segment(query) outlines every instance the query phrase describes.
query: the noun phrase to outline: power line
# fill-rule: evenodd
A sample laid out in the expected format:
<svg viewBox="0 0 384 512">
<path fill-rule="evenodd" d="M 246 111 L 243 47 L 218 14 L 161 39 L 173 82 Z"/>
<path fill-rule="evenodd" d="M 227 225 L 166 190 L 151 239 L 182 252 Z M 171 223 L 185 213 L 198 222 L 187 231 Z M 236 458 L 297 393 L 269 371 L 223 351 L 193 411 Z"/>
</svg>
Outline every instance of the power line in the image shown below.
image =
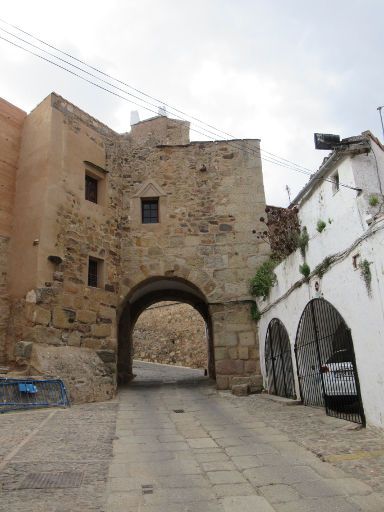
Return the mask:
<svg viewBox="0 0 384 512">
<path fill-rule="evenodd" d="M 134 104 L 151 112 L 157 114 L 157 112 L 120 95 L 78 74 L 69 69 L 42 56 L 24 47 L 1 36 L 0 39 L 1 39 L 45 61 L 50 63 L 91 84 L 124 100 Z M 87 74 L 105 83 L 114 87 L 131 96 L 133 95 L 86 71 L 81 68 L 70 63 L 33 44 L 26 41 L 0 27 L 0 29 L 22 41 L 29 45 L 38 49 L 61 61 L 66 63 Z M 277 160 L 264 157 L 260 157 L 264 161 L 290 169 L 303 174 L 312 176 L 311 171 L 302 170 Z M 230 146 L 239 149 L 244 150 L 244 147 L 235 145 L 232 141 L 226 141 Z M 191 127 L 191 130 L 202 135 L 207 137 L 207 133 L 202 132 Z M 334 182 L 331 178 L 314 178 L 324 181 Z M 247 152 L 252 154 L 260 152 L 253 148 L 249 148 L 252 150 Z M 339 185 L 355 190 L 355 188 L 345 184 L 339 183 Z M 134 97 L 140 101 L 145 101 L 140 98 L 135 96 Z"/>
<path fill-rule="evenodd" d="M 228 145 L 237 149 L 244 150 L 253 155 L 258 153 L 262 160 L 297 172 L 303 174 L 308 175 L 316 180 L 333 182 L 332 178 L 318 178 L 314 177 L 312 172 L 304 167 L 287 160 L 264 150 L 256 149 L 246 145 L 239 146 L 233 143 L 236 141 L 226 141 Z M 145 109 L 157 115 L 157 111 L 131 100 L 92 81 L 65 67 L 6 38 L 0 36 L 1 39 L 16 47 L 41 59 L 48 62 L 80 79 L 128 102 Z M 75 65 L 35 45 L 0 27 L 0 30 L 25 43 L 53 57 L 98 80 L 132 97 L 153 107 L 157 106 L 133 94 L 102 79 L 78 66 Z M 84 62 L 31 35 L 36 40 L 70 57 L 79 62 Z M 191 127 L 191 131 L 198 133 L 204 137 L 208 137 L 207 133 L 217 135 L 217 134 L 203 128 L 204 132 Z M 148 97 L 152 97 L 132 87 L 117 79 L 110 77 L 111 79 L 122 83 L 128 87 L 138 91 Z M 346 184 L 340 183 L 338 185 L 354 190 L 361 190 Z M 87 67 L 94 69 L 98 72 L 106 76 L 111 76 L 85 63 Z M 261 157 L 260 151 L 266 152 L 271 157 Z M 12 25 L 11 26 L 30 36 L 30 34 Z M 0 18 L 0 21 L 9 24 Z M 175 116 L 183 120 L 179 115 Z M 220 130 L 221 133 L 227 133 Z"/>
<path fill-rule="evenodd" d="M 144 106 L 125 97 L 120 94 L 110 90 L 105 87 L 100 85 L 59 64 L 48 59 L 43 56 L 36 53 L 18 44 L 7 39 L 0 35 L 0 39 L 4 40 L 12 45 L 21 49 L 45 61 L 50 63 L 59 68 L 66 71 L 80 79 L 105 91 L 119 98 L 136 105 L 158 115 L 156 111 Z M 264 157 L 263 160 L 291 169 L 291 167 L 282 163 L 272 161 Z M 226 141 L 229 146 L 233 147 L 238 150 L 244 150 L 243 147 L 233 144 L 232 141 Z M 193 128 L 191 130 L 204 136 L 208 136 L 203 132 Z M 252 152 L 245 150 L 247 152 L 250 154 L 256 153 L 256 149 Z"/>
<path fill-rule="evenodd" d="M 12 36 L 26 44 L 43 52 L 60 61 L 65 63 L 86 74 L 126 94 L 155 108 L 158 106 L 130 93 L 119 87 L 89 72 L 78 66 L 73 64 L 38 46 L 0 27 L 0 30 Z M 288 168 L 292 168 L 293 167 L 287 163 L 290 161 L 281 161 L 273 157 L 263 157 L 263 160 L 268 162 Z M 197 130 L 193 128 L 190 129 L 206 137 L 210 137 L 212 135 L 217 138 L 218 134 L 204 128 Z M 261 149 L 253 148 L 245 143 L 245 146 L 253 153 L 260 154 Z M 157 113 L 157 112 L 142 105 L 132 102 L 134 104 L 148 110 L 153 113 Z M 176 117 L 184 121 L 186 120 L 179 115 L 171 113 Z M 237 149 L 240 149 L 240 146 L 235 145 L 232 140 L 230 144 Z M 60 65 L 61 69 L 69 71 L 68 69 Z M 23 47 L 19 46 L 18 47 L 27 51 L 29 51 Z M 53 64 L 55 64 L 48 59 L 44 59 Z M 301 172 L 301 169 L 297 168 L 298 172 Z M 4 38 L 3 39 L 9 42 L 11 42 Z M 33 55 L 39 56 L 32 52 Z M 222 139 L 224 137 L 218 136 Z M 204 133 L 200 130 L 203 129 Z M 79 76 L 76 73 L 75 76 Z M 245 149 L 242 146 L 241 149 Z M 296 166 L 298 164 L 292 164 Z"/>
<path fill-rule="evenodd" d="M 15 25 L 9 23 L 1 18 L 0 19 L 1 22 L 27 35 L 37 41 L 83 65 L 115 81 L 156 102 L 165 106 L 169 109 L 173 110 L 198 122 L 203 125 L 207 126 L 218 132 L 230 137 L 232 139 L 237 139 L 234 135 L 217 128 L 212 125 L 205 122 L 174 107 L 167 103 L 144 92 L 117 78 L 112 76 L 80 59 L 70 54 L 39 38 Z M 311 170 L 301 165 L 279 156 L 263 149 L 259 149 L 259 151 L 267 154 L 274 158 L 276 158 L 285 162 L 312 173 Z M 6 31 L 9 34 L 19 39 L 19 37 Z M 77 68 L 80 69 L 72 64 L 65 61 L 68 64 Z M 61 61 L 61 58 L 50 54 Z M 33 46 L 32 44 L 24 40 L 23 41 Z M 125 91 L 127 94 L 132 95 L 131 94 Z M 140 101 L 145 101 L 140 98 Z M 39 48 L 40 50 L 44 51 L 43 49 Z M 87 72 L 84 69 L 83 72 Z M 114 87 L 116 86 L 109 84 Z"/>
<path fill-rule="evenodd" d="M 212 128 L 216 131 L 234 138 L 234 135 L 228 133 L 216 128 L 213 126 L 204 122 L 197 118 L 187 114 L 180 110 L 147 94 L 140 90 L 131 86 L 130 85 L 75 57 L 68 53 L 63 51 L 26 31 L 16 26 L 11 24 L 0 18 L 0 21 L 25 34 L 37 41 L 80 63 L 117 82 L 120 83 L 144 96 L 152 99 L 176 111 L 188 116 L 189 118 L 194 119 L 200 123 Z M 284 158 L 262 149 L 257 149 L 249 147 L 252 154 L 263 152 L 269 155 L 269 158 L 261 157 L 264 161 L 278 165 L 312 177 L 313 174 L 311 170 Z M 0 27 L 0 29 L 12 36 L 28 44 L 73 67 L 104 83 L 121 91 L 151 106 L 155 107 L 157 106 L 122 89 L 71 63 L 29 42 L 24 40 Z M 195 129 L 191 128 L 191 130 L 208 137 L 207 133 L 217 137 L 217 133 L 212 132 L 203 128 L 205 133 Z M 155 113 L 153 110 L 133 102 L 132 103 Z M 338 185 L 355 190 L 355 188 L 341 183 Z M 322 180 L 332 182 L 332 179 L 322 178 Z M 182 119 L 178 114 L 172 114 L 181 119 Z M 232 147 L 240 148 L 232 143 Z M 63 67 L 62 68 L 69 72 L 71 71 Z M 241 147 L 242 151 L 245 148 Z M 48 62 L 54 63 L 48 60 Z"/>
<path fill-rule="evenodd" d="M 59 68 L 66 71 L 90 84 L 95 86 L 128 102 L 145 109 L 157 115 L 156 111 L 127 98 L 96 83 L 63 66 L 44 57 L 20 45 L 1 36 L 0 39 L 1 39 L 45 61 L 50 63 Z M 234 141 L 226 141 L 229 146 L 239 150 L 244 150 L 251 155 L 258 154 L 260 157 L 260 153 L 257 149 L 251 148 L 248 150 L 242 146 L 234 144 Z M 300 170 L 293 168 L 287 164 L 270 158 L 263 157 L 262 160 L 277 165 L 300 172 Z M 198 133 L 208 138 L 208 134 L 191 127 L 191 131 Z"/>
</svg>

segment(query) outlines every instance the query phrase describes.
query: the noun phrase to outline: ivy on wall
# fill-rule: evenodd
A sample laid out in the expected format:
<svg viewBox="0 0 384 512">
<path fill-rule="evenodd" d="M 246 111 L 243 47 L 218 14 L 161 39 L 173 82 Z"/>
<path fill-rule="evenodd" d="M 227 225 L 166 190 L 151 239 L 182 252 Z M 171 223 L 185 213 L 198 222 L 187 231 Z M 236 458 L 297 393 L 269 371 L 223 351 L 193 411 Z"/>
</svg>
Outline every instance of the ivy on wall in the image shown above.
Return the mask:
<svg viewBox="0 0 384 512">
<path fill-rule="evenodd" d="M 253 303 L 251 307 L 251 316 L 253 320 L 257 322 L 260 320 L 261 316 L 261 314 L 258 307 L 256 303 Z"/>
<path fill-rule="evenodd" d="M 305 258 L 307 248 L 308 248 L 309 239 L 309 235 L 306 227 L 305 225 L 302 229 L 300 234 L 298 238 L 298 248 L 300 249 L 301 255 Z"/>
<path fill-rule="evenodd" d="M 370 261 L 369 263 L 367 259 L 365 259 L 359 263 L 359 267 L 361 275 L 365 283 L 367 289 L 368 295 L 371 295 L 371 286 L 372 276 L 370 268 Z"/>
<path fill-rule="evenodd" d="M 299 272 L 307 279 L 309 276 L 311 272 L 309 265 L 305 262 L 303 264 L 299 266 Z"/>
<path fill-rule="evenodd" d="M 327 225 L 325 221 L 321 219 L 319 219 L 316 226 L 316 230 L 320 233 L 325 229 Z"/>
<path fill-rule="evenodd" d="M 325 273 L 326 273 L 332 262 L 332 258 L 330 256 L 326 256 L 323 261 L 315 267 L 314 272 L 314 274 L 318 276 L 321 279 Z"/>
<path fill-rule="evenodd" d="M 276 275 L 274 271 L 275 268 L 279 262 L 271 258 L 270 259 L 261 264 L 256 271 L 255 276 L 251 279 L 250 286 L 250 292 L 252 296 L 265 299 L 268 297 L 271 289 L 277 281 Z"/>
<path fill-rule="evenodd" d="M 377 195 L 373 194 L 369 196 L 369 205 L 372 207 L 374 207 L 378 205 L 379 201 L 379 199 Z"/>
</svg>

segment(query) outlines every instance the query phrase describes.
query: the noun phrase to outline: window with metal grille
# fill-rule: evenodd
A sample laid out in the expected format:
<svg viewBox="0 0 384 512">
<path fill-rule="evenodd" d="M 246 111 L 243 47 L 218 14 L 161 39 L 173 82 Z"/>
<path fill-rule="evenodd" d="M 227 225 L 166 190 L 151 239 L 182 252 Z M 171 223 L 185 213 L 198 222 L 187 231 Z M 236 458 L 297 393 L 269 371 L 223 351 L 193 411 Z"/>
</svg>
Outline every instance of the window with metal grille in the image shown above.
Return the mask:
<svg viewBox="0 0 384 512">
<path fill-rule="evenodd" d="M 153 198 L 151 199 L 141 199 L 142 211 L 142 223 L 146 224 L 149 223 L 159 223 L 159 198 Z"/>
<path fill-rule="evenodd" d="M 98 277 L 99 271 L 99 264 L 98 260 L 91 258 L 89 258 L 88 269 L 88 286 L 93 287 L 98 287 L 99 281 Z"/>
<path fill-rule="evenodd" d="M 85 177 L 85 199 L 92 202 L 97 203 L 98 201 L 98 180 L 86 174 Z"/>
</svg>

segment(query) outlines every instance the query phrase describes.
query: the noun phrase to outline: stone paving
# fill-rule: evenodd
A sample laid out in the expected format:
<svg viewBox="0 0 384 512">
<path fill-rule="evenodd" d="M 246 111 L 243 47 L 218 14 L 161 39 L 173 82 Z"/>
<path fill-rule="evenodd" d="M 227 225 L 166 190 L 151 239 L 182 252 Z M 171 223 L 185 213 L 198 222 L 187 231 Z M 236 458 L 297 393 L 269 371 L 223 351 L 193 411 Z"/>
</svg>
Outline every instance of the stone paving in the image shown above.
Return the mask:
<svg viewBox="0 0 384 512">
<path fill-rule="evenodd" d="M 384 432 L 372 427 L 362 428 L 357 424 L 326 416 L 323 409 L 301 406 L 292 406 L 292 401 L 266 395 L 253 395 L 241 400 L 248 411 L 256 415 L 270 427 L 277 428 L 281 432 L 289 436 L 291 440 L 312 451 L 322 460 L 329 462 L 353 476 L 364 481 L 384 497 Z M 239 404 L 232 396 L 230 400 L 234 403 Z"/>
<path fill-rule="evenodd" d="M 353 424 L 327 417 L 321 410 L 289 405 L 284 401 L 260 395 L 238 398 L 216 390 L 200 371 L 140 363 L 135 363 L 137 377 L 131 386 L 120 390 L 118 401 L 74 406 L 66 410 L 58 409 L 10 413 L 0 416 L 0 512 L 65 512 L 276 512 L 384 512 L 383 433 L 374 429 L 356 429 Z M 31 474 L 64 474 L 80 478 L 81 485 L 61 488 L 53 480 L 49 489 L 31 485 Z"/>
<path fill-rule="evenodd" d="M 112 453 L 112 441 L 114 437 L 117 406 L 117 402 L 78 405 L 67 409 L 50 409 L 7 413 L 0 416 L 0 512 L 93 512 L 104 510 L 107 474 Z M 28 488 L 25 478 L 32 474 L 58 473 L 73 472 L 82 476 L 81 487 L 56 488 Z"/>
<path fill-rule="evenodd" d="M 218 393 L 202 378 L 180 381 L 175 385 L 168 379 L 168 385 L 158 386 L 161 375 L 151 379 L 151 367 L 146 366 L 147 382 L 137 379 L 134 386 L 121 390 L 113 459 L 109 471 L 107 512 L 194 512 L 205 511 L 314 512 L 329 511 L 350 512 L 357 511 L 384 512 L 383 494 L 373 490 L 369 483 L 353 476 L 353 469 L 348 473 L 339 468 L 338 463 L 331 465 L 303 447 L 304 437 L 310 433 L 307 441 L 319 438 L 319 444 L 313 443 L 314 450 L 335 431 L 338 438 L 346 432 L 350 449 L 356 449 L 355 440 L 368 446 L 373 437 L 382 441 L 381 432 L 366 430 L 356 430 L 354 425 L 325 416 L 323 412 L 298 406 L 288 406 L 284 401 L 276 402 L 259 395 L 243 398 L 235 398 L 226 393 Z M 335 454 L 336 438 L 327 445 L 327 455 Z M 302 417 L 311 418 L 306 424 L 306 429 L 296 427 Z M 310 424 L 316 427 L 311 432 Z"/>
</svg>

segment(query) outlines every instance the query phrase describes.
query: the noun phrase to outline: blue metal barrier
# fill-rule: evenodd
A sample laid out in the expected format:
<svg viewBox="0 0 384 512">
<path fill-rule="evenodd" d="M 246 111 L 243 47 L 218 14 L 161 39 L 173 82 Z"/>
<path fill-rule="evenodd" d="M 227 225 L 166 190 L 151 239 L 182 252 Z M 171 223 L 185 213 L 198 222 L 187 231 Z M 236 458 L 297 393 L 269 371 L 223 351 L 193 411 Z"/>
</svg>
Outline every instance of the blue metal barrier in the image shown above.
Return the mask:
<svg viewBox="0 0 384 512">
<path fill-rule="evenodd" d="M 0 378 L 0 413 L 6 412 L 12 410 L 46 407 L 65 407 L 69 406 L 69 401 L 64 383 L 58 379 L 48 379 L 40 380 L 32 379 Z"/>
</svg>

